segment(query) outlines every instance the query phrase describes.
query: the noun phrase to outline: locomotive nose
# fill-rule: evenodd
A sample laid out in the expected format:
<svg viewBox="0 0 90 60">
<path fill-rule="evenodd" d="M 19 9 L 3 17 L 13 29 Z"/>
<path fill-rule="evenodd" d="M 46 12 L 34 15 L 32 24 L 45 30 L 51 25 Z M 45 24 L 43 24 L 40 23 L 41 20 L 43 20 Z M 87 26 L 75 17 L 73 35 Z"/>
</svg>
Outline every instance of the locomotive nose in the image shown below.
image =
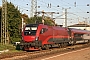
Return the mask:
<svg viewBox="0 0 90 60">
<path fill-rule="evenodd" d="M 24 41 L 29 42 L 31 42 L 35 40 L 35 36 L 24 36 L 23 40 L 24 38 Z"/>
</svg>

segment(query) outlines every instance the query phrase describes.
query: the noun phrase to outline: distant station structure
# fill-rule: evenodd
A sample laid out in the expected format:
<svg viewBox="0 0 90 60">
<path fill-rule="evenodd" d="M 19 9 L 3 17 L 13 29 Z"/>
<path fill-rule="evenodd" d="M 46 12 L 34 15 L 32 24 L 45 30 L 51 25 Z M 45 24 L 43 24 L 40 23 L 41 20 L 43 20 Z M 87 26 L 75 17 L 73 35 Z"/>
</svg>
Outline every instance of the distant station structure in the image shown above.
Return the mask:
<svg viewBox="0 0 90 60">
<path fill-rule="evenodd" d="M 84 21 L 83 22 L 79 22 L 78 24 L 71 25 L 67 27 L 72 28 L 73 28 L 85 30 L 89 30 L 90 32 L 90 24 L 89 24 Z"/>
</svg>

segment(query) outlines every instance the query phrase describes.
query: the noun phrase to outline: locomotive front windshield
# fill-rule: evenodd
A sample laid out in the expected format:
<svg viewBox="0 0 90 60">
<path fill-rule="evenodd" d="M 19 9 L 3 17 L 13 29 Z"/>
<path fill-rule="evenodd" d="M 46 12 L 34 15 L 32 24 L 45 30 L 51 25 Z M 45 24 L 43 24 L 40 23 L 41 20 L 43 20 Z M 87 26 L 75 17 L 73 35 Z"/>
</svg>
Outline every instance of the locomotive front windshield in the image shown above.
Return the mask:
<svg viewBox="0 0 90 60">
<path fill-rule="evenodd" d="M 32 36 L 36 35 L 37 27 L 35 26 L 26 26 L 24 31 L 24 35 L 32 35 Z"/>
</svg>

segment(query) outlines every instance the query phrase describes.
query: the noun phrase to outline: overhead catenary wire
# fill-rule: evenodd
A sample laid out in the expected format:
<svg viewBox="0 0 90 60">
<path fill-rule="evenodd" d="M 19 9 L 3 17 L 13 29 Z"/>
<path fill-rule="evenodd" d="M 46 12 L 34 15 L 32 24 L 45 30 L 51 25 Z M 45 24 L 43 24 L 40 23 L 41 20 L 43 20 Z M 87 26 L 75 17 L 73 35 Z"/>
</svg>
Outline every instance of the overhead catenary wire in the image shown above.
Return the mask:
<svg viewBox="0 0 90 60">
<path fill-rule="evenodd" d="M 40 11 L 41 10 L 42 11 L 42 10 L 45 10 L 45 11 L 55 11 L 55 12 L 57 11 L 60 12 L 61 14 L 58 14 L 61 15 L 63 11 L 62 11 L 62 7 L 67 7 L 70 6 L 71 7 L 71 9 L 69 10 L 69 12 L 76 14 L 75 16 L 77 16 L 77 17 L 80 16 L 80 18 L 83 18 L 84 16 L 79 15 L 78 13 L 83 14 L 84 13 L 85 14 L 85 11 L 81 10 L 80 8 L 78 8 L 78 6 L 82 6 L 83 8 L 84 4 L 83 5 L 77 5 L 77 2 L 75 1 L 73 4 L 70 3 L 63 0 L 57 0 L 57 2 L 53 2 L 52 0 L 47 0 L 46 2 L 45 0 L 37 0 L 38 2 L 37 2 L 37 6 L 40 6 L 40 8 L 38 8 L 38 11 Z M 27 6 L 27 7 L 24 7 L 23 5 L 20 5 L 20 4 L 15 4 L 15 5 L 20 7 L 20 9 L 23 9 L 23 10 L 30 10 L 30 7 Z M 28 0 L 26 1 L 26 0 L 22 0 L 26 2 L 26 5 L 28 3 L 28 5 L 31 5 L 29 4 L 30 0 Z M 74 5 L 75 2 L 76 2 L 76 7 Z M 16 1 L 16 0 L 13 0 L 13 1 Z M 48 7 L 48 4 L 49 4 L 49 7 Z M 46 9 L 43 9 L 43 7 Z M 79 10 L 79 11 L 76 11 L 76 10 Z M 29 1 L 29 2 L 27 2 L 27 1 Z M 74 8 L 72 9 L 72 7 Z M 69 14 L 68 17 L 69 17 Z M 73 10 L 71 11 L 71 10 Z M 79 11 L 81 11 L 79 12 Z M 77 9 L 76 8 L 77 8 Z M 73 15 L 73 14 L 72 14 Z"/>
<path fill-rule="evenodd" d="M 71 6 L 75 6 L 63 0 L 57 0 L 60 1 L 64 2 L 68 4 L 67 6 L 70 5 Z M 76 4 L 77 10 L 78 9 L 83 12 L 84 12 L 84 11 L 77 7 L 78 6 L 80 6 Z M 74 1 L 74 3 L 75 3 L 75 2 Z M 76 1 L 76 3 L 77 3 L 77 2 Z"/>
</svg>

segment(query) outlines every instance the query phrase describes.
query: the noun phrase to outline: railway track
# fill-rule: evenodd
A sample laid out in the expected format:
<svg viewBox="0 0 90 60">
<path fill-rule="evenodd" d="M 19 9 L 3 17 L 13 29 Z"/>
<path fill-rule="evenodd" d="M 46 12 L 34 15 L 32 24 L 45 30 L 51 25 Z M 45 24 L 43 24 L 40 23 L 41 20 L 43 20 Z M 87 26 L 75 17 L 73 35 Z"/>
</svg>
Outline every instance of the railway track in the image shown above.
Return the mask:
<svg viewBox="0 0 90 60">
<path fill-rule="evenodd" d="M 57 53 L 61 53 L 75 50 L 84 48 L 89 47 L 90 47 L 90 43 L 86 44 L 81 44 L 70 46 L 69 46 L 62 48 L 54 48 L 47 50 L 37 51 L 27 52 L 23 51 L 25 52 L 20 52 L 10 53 L 4 54 L 0 54 L 0 60 L 15 60 L 13 59 L 18 60 L 26 60 L 35 58 L 43 56 Z"/>
</svg>

